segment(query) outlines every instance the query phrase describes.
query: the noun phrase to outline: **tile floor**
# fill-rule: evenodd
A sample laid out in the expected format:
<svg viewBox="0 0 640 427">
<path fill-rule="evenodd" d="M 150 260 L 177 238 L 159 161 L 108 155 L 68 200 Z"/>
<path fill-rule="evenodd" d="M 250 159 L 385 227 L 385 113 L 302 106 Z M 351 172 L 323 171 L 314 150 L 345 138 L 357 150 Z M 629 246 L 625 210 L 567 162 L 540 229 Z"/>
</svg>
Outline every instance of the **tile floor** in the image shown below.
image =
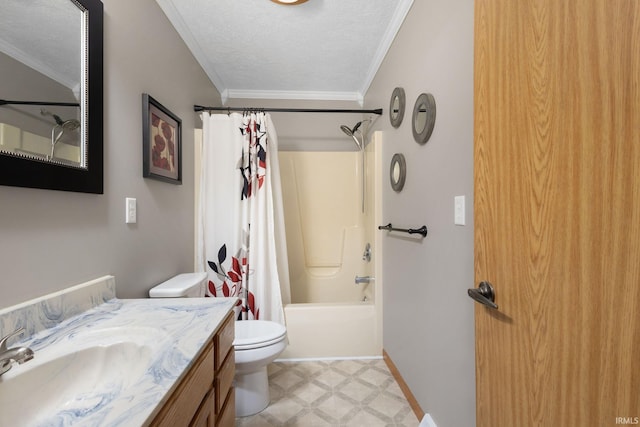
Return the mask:
<svg viewBox="0 0 640 427">
<path fill-rule="evenodd" d="M 236 426 L 245 427 L 297 426 L 303 427 L 344 426 L 361 426 L 365 427 L 386 426 L 397 426 L 416 427 L 419 423 L 402 392 L 382 359 L 357 360 L 284 362 L 274 362 L 269 367 L 271 405 L 258 415 L 236 419 Z"/>
</svg>

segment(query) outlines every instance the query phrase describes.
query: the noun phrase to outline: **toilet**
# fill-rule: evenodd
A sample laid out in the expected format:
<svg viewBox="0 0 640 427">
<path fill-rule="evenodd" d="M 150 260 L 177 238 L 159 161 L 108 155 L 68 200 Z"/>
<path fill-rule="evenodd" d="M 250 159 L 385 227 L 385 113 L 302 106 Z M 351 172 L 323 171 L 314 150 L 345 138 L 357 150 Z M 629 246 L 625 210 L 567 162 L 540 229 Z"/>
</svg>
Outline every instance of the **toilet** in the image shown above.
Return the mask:
<svg viewBox="0 0 640 427">
<path fill-rule="evenodd" d="M 253 415 L 262 411 L 270 404 L 267 368 L 268 364 L 272 362 L 283 352 L 287 345 L 285 326 L 276 322 L 260 320 L 249 320 L 247 321 L 236 321 L 234 343 L 236 372 L 235 377 L 236 417 L 243 417 Z M 200 297 L 204 296 L 207 277 L 207 273 L 184 273 L 176 276 L 150 289 L 149 294 L 150 298 L 167 298 Z"/>
<path fill-rule="evenodd" d="M 267 368 L 268 364 L 274 361 L 285 349 L 287 345 L 285 326 L 275 322 L 260 320 L 250 320 L 246 321 L 236 321 L 235 326 L 235 338 L 234 342 L 236 371 L 235 377 L 236 397 L 236 416 L 241 417 L 253 415 L 262 411 L 269 405 L 269 390 Z"/>
</svg>

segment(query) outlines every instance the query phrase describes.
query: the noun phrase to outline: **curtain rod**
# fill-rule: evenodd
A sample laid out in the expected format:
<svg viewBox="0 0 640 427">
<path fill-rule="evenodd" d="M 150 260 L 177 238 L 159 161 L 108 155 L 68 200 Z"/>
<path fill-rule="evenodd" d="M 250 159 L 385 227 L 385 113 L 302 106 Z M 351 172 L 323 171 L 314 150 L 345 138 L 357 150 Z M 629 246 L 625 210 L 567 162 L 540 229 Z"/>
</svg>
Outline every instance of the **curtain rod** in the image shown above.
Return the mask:
<svg viewBox="0 0 640 427">
<path fill-rule="evenodd" d="M 373 109 L 369 110 L 365 109 L 315 109 L 293 108 L 272 108 L 264 107 L 266 108 L 256 107 L 206 107 L 198 105 L 194 105 L 194 111 L 198 112 L 201 111 L 225 111 L 229 113 L 232 111 L 251 111 L 251 110 L 267 112 L 293 112 L 316 113 L 370 113 L 379 115 L 383 115 L 383 109 Z"/>
<path fill-rule="evenodd" d="M 0 106 L 7 105 L 29 105 L 52 106 L 76 107 L 80 107 L 79 103 L 54 102 L 46 101 L 24 101 L 8 100 L 4 100 L 0 99 Z"/>
</svg>

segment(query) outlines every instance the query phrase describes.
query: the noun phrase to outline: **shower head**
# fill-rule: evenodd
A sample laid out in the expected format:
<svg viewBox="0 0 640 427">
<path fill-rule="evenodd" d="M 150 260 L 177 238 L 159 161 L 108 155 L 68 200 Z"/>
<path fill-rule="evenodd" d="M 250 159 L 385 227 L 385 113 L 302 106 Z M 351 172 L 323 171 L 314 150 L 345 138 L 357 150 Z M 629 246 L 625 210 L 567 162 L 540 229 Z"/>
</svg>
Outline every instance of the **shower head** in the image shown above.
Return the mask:
<svg viewBox="0 0 640 427">
<path fill-rule="evenodd" d="M 353 136 L 353 134 L 352 129 L 345 125 L 341 125 L 340 128 L 343 132 L 349 136 Z"/>
<path fill-rule="evenodd" d="M 350 136 L 353 136 L 362 124 L 362 121 L 361 121 L 357 123 L 356 124 L 353 128 L 349 128 L 349 127 L 345 125 L 341 125 L 340 128 L 344 133 Z"/>
<path fill-rule="evenodd" d="M 57 125 L 62 126 L 64 123 L 64 121 L 57 115 L 43 108 L 40 111 L 41 115 L 45 115 L 52 116 L 54 119 Z"/>
<path fill-rule="evenodd" d="M 51 134 L 51 138 L 52 148 L 51 157 L 53 157 L 53 150 L 56 145 L 67 131 L 74 131 L 80 127 L 80 122 L 76 119 L 70 119 L 55 125 L 52 129 Z M 76 140 L 68 140 L 64 143 L 75 145 L 78 143 L 76 138 Z"/>
<path fill-rule="evenodd" d="M 366 186 L 365 177 L 365 136 L 366 131 L 360 131 L 361 140 L 356 135 L 356 133 L 359 129 L 363 122 L 364 121 L 359 121 L 353 128 L 349 128 L 349 127 L 345 125 L 341 125 L 340 128 L 345 134 L 351 137 L 354 141 L 360 153 L 361 161 L 361 168 L 362 184 L 361 188 L 362 192 L 362 211 L 364 214 L 365 204 L 365 184 Z M 365 122 L 370 122 L 370 120 L 366 118 Z"/>
<path fill-rule="evenodd" d="M 71 131 L 75 130 L 80 127 L 80 123 L 79 120 L 75 119 L 70 119 L 65 121 L 60 124 L 63 130 L 67 130 Z"/>
<path fill-rule="evenodd" d="M 39 111 L 41 115 L 46 115 L 50 116 L 54 118 L 56 124 L 54 129 L 58 127 L 64 131 L 68 130 L 71 131 L 75 130 L 80 127 L 80 122 L 76 119 L 72 119 L 64 120 L 59 116 L 43 108 Z"/>
<path fill-rule="evenodd" d="M 353 138 L 354 141 L 356 145 L 359 150 L 362 150 L 362 145 L 361 141 L 359 141 L 355 134 L 359 127 L 361 126 L 362 122 L 358 122 L 353 128 L 349 128 L 349 127 L 345 125 L 341 125 L 340 128 L 345 134 Z"/>
</svg>

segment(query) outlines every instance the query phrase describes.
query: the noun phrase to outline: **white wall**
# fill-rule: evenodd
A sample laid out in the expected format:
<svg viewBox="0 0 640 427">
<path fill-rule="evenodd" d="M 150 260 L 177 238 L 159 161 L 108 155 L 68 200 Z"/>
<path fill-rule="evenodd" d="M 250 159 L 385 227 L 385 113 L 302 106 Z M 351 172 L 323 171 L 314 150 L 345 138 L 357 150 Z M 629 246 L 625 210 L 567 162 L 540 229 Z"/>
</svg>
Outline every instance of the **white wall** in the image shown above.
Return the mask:
<svg viewBox="0 0 640 427">
<path fill-rule="evenodd" d="M 219 95 L 154 0 L 104 0 L 104 113 L 105 195 L 94 195 L 0 186 L 0 264 L 2 271 L 0 282 L 0 307 L 4 307 L 107 274 L 116 275 L 118 297 L 143 297 L 151 286 L 180 272 L 193 271 L 193 246 L 194 204 L 193 153 L 194 127 L 200 125 L 192 104 L 220 105 Z M 183 120 L 183 185 L 177 186 L 142 178 L 142 152 L 141 94 L 146 91 Z M 138 204 L 138 224 L 124 224 L 124 197 L 136 197 Z"/>
<path fill-rule="evenodd" d="M 474 305 L 467 295 L 467 288 L 474 287 L 473 260 L 473 0 L 416 0 L 365 97 L 365 108 L 385 107 L 385 117 L 374 126 L 382 131 L 384 140 L 383 163 L 387 169 L 394 152 L 404 153 L 407 161 L 407 177 L 404 190 L 396 194 L 387 183 L 383 191 L 383 221 L 402 227 L 416 227 L 426 224 L 430 234 L 418 242 L 391 234 L 384 238 L 383 283 L 383 339 L 385 349 L 398 368 L 424 411 L 430 414 L 438 426 L 475 426 Z M 417 96 L 423 92 L 433 93 L 437 104 L 437 117 L 433 134 L 427 145 L 421 146 L 412 140 L 411 115 Z M 389 97 L 396 86 L 403 87 L 407 96 L 406 114 L 400 128 L 391 127 L 388 117 Z M 458 195 L 466 195 L 466 226 L 454 226 L 454 197 Z"/>
</svg>

